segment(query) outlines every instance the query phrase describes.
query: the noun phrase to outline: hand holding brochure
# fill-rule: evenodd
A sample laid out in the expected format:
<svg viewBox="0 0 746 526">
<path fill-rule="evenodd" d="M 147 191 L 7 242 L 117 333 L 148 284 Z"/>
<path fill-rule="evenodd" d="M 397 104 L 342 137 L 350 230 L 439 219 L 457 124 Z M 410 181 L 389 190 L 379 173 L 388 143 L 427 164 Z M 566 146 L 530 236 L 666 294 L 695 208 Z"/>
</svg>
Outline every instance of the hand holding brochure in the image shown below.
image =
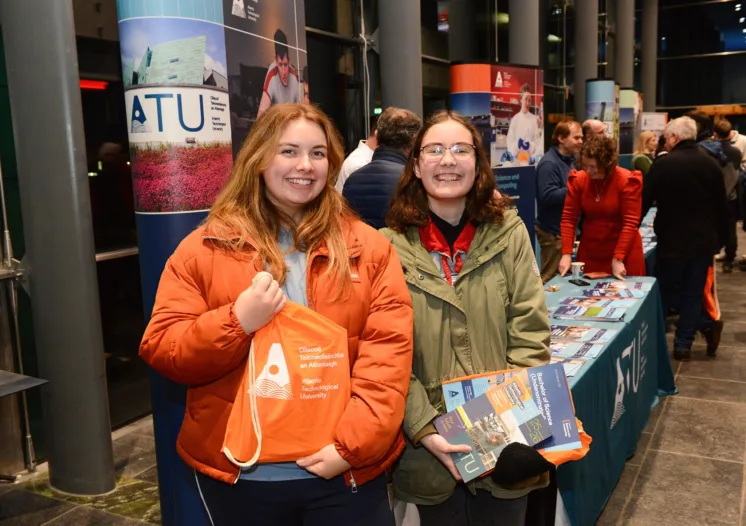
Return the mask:
<svg viewBox="0 0 746 526">
<path fill-rule="evenodd" d="M 531 391 L 520 377 L 516 377 L 508 379 L 435 420 L 435 425 L 438 432 L 452 444 L 466 444 L 472 447 L 472 452 L 467 454 L 456 453 L 452 455 L 457 468 L 464 481 L 468 482 L 493 469 L 502 450 L 510 443 L 517 442 L 532 446 L 538 445 L 551 436 L 550 426 L 537 405 Z"/>
<path fill-rule="evenodd" d="M 447 411 L 453 412 L 469 404 L 473 400 L 478 399 L 488 392 L 499 387 L 512 379 L 520 379 L 524 385 L 530 386 L 533 401 L 537 404 L 541 413 L 548 420 L 553 436 L 541 445 L 546 452 L 561 450 L 574 449 L 581 446 L 572 401 L 563 363 L 558 363 L 529 368 L 521 368 L 458 379 L 444 383 L 442 387 Z M 575 361 L 574 366 L 582 366 L 583 362 Z"/>
</svg>

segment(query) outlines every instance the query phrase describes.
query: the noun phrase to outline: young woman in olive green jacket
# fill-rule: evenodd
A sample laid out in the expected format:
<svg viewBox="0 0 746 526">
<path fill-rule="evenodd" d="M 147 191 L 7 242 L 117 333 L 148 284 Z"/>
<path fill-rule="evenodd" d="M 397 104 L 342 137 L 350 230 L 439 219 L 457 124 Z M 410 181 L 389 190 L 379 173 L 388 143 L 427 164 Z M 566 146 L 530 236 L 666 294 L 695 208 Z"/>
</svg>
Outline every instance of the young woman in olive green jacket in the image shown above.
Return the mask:
<svg viewBox="0 0 746 526">
<path fill-rule="evenodd" d="M 548 483 L 548 472 L 512 487 L 500 487 L 489 477 L 464 485 L 449 453 L 470 451 L 468 446 L 452 446 L 434 430 L 433 420 L 445 412 L 441 383 L 452 378 L 519 367 L 548 364 L 550 328 L 542 283 L 527 229 L 508 199 L 496 198 L 494 176 L 481 143 L 481 136 L 469 122 L 454 112 L 442 111 L 431 116 L 420 131 L 394 197 L 384 233 L 392 241 L 403 266 L 414 308 L 414 361 L 404 420 L 407 447 L 393 475 L 396 500 L 417 505 L 423 526 L 479 523 L 483 516 L 489 524 L 522 525 L 525 520 L 527 493 Z"/>
</svg>

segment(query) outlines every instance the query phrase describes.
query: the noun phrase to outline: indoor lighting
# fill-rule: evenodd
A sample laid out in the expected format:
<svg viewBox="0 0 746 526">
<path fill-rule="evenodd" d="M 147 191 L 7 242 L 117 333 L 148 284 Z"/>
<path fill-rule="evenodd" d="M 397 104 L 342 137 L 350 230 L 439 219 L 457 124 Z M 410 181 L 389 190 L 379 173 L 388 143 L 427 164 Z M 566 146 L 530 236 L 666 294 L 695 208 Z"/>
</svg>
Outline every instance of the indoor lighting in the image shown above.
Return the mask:
<svg viewBox="0 0 746 526">
<path fill-rule="evenodd" d="M 746 18 L 742 17 L 739 19 L 739 23 L 744 23 L 746 20 Z"/>
<path fill-rule="evenodd" d="M 87 80 L 81 79 L 79 82 L 81 89 L 96 90 L 106 90 L 109 83 L 105 81 L 91 80 Z"/>
<path fill-rule="evenodd" d="M 739 4 L 737 4 L 735 8 L 736 13 L 737 12 L 741 10 L 741 5 Z"/>
<path fill-rule="evenodd" d="M 746 28 L 741 31 L 744 33 L 746 33 Z"/>
<path fill-rule="evenodd" d="M 548 42 L 553 43 L 558 43 L 562 41 L 562 39 L 556 35 L 552 34 L 549 34 L 548 37 Z"/>
<path fill-rule="evenodd" d="M 374 115 L 380 115 L 382 112 L 382 108 L 378 107 L 377 107 L 375 108 L 374 109 Z"/>
</svg>

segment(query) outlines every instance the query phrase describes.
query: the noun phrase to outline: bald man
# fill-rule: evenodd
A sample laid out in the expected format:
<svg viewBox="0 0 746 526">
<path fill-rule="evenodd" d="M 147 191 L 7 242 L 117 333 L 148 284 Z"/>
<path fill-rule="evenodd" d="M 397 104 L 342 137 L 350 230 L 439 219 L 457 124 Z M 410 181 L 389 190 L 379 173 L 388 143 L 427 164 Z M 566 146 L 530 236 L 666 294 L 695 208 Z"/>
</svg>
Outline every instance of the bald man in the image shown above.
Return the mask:
<svg viewBox="0 0 746 526">
<path fill-rule="evenodd" d="M 604 123 L 598 120 L 593 119 L 589 119 L 584 122 L 582 126 L 582 131 L 584 140 L 587 140 L 594 136 L 603 136 L 606 132 L 606 127 Z"/>
</svg>

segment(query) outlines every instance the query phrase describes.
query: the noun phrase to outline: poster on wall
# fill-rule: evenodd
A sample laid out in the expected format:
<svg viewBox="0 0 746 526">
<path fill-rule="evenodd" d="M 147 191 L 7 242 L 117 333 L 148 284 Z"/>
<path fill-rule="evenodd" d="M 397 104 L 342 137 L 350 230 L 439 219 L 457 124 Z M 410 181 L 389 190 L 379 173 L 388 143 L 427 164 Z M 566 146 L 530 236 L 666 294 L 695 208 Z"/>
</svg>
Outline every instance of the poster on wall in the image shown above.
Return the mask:
<svg viewBox="0 0 746 526">
<path fill-rule="evenodd" d="M 638 121 L 642 106 L 642 98 L 641 94 L 632 89 L 620 89 L 619 117 L 619 151 L 620 155 L 624 155 L 633 154 L 637 135 L 639 135 L 639 126 Z"/>
<path fill-rule="evenodd" d="M 588 80 L 586 86 L 586 119 L 591 119 L 598 120 L 604 123 L 607 135 L 618 140 L 618 116 L 619 92 L 618 87 L 613 80 Z"/>
<path fill-rule="evenodd" d="M 668 114 L 664 112 L 644 112 L 641 114 L 640 125 L 641 131 L 652 131 L 659 138 L 663 133 L 668 123 Z"/>
</svg>

